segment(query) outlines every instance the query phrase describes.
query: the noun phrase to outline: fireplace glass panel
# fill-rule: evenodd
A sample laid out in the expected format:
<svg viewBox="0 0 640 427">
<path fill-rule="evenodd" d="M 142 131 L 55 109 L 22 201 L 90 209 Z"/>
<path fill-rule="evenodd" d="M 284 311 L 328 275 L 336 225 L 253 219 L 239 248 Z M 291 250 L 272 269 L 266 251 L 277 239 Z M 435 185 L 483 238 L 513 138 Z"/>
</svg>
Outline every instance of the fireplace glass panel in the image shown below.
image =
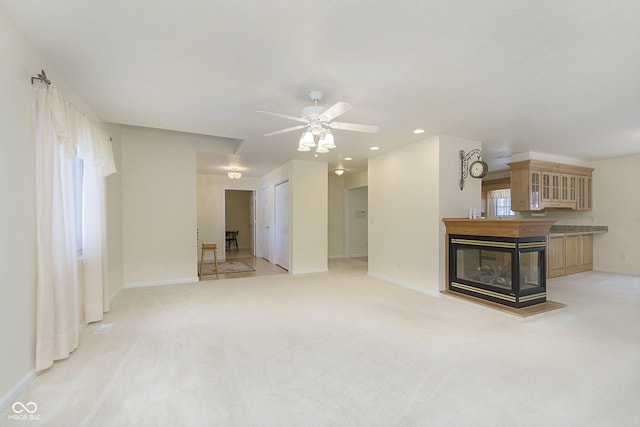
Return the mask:
<svg viewBox="0 0 640 427">
<path fill-rule="evenodd" d="M 532 252 L 520 252 L 520 290 L 526 290 L 542 287 L 541 278 L 541 272 L 540 251 L 534 251 Z"/>
<path fill-rule="evenodd" d="M 456 253 L 457 261 L 456 265 L 457 269 L 456 274 L 458 279 L 462 279 L 508 290 L 512 289 L 512 272 L 511 262 L 512 256 L 511 252 L 472 248 L 462 247 L 458 247 Z"/>
</svg>

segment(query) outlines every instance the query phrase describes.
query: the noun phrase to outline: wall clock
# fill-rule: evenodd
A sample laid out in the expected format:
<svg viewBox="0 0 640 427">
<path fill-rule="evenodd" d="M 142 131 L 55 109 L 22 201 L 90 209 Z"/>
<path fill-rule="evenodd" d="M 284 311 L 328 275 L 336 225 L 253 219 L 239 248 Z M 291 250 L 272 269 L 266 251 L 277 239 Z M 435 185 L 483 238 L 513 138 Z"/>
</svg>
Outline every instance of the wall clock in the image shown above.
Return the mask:
<svg viewBox="0 0 640 427">
<path fill-rule="evenodd" d="M 485 176 L 487 174 L 488 170 L 488 166 L 486 162 L 479 160 L 472 162 L 469 168 L 469 173 L 471 177 L 476 178 L 481 178 Z"/>
</svg>

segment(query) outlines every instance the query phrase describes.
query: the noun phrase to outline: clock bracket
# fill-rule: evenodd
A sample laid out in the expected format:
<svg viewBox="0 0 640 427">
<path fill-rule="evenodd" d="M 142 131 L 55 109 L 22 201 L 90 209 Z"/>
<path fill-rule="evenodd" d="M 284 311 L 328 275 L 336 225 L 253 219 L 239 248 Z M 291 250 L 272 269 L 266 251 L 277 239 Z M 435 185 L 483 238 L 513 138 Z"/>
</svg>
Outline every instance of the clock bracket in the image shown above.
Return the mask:
<svg viewBox="0 0 640 427">
<path fill-rule="evenodd" d="M 468 172 L 469 160 L 475 156 L 479 162 L 482 156 L 482 151 L 479 149 L 474 149 L 465 154 L 464 150 L 460 150 L 459 154 L 460 156 L 461 176 L 459 185 L 461 191 L 464 189 L 465 181 L 468 176 Z"/>
</svg>

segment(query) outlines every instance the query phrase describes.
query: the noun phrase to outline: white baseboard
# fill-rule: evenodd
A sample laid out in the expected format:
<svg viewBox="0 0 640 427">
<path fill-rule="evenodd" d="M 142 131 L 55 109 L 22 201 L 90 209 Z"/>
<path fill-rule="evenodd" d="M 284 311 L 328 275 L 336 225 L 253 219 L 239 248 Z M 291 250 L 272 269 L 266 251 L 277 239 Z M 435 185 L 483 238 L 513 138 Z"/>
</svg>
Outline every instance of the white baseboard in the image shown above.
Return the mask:
<svg viewBox="0 0 640 427">
<path fill-rule="evenodd" d="M 348 257 L 347 257 L 343 255 L 332 255 L 328 256 L 328 259 L 346 259 L 355 258 L 368 257 L 368 254 L 353 254 Z"/>
<path fill-rule="evenodd" d="M 617 274 L 627 276 L 639 276 L 640 274 L 640 273 L 625 271 L 610 269 L 598 269 L 594 267 L 592 271 L 595 272 L 611 274 Z"/>
<path fill-rule="evenodd" d="M 30 370 L 23 378 L 0 398 L 0 413 L 1 413 L 15 402 L 26 388 L 30 386 L 36 380 L 37 376 L 35 369 Z"/>
<path fill-rule="evenodd" d="M 195 283 L 199 282 L 199 277 L 195 276 L 197 277 L 179 279 L 175 279 L 156 281 L 145 282 L 129 283 L 125 283 L 124 287 L 125 289 L 145 287 L 170 285 L 191 283 Z"/>
<path fill-rule="evenodd" d="M 377 278 L 384 281 L 392 284 L 401 286 L 414 291 L 431 296 L 439 298 L 441 296 L 440 291 L 435 291 L 421 287 L 415 285 L 407 282 L 402 281 L 382 275 L 376 273 L 368 272 L 367 274 L 372 277 Z"/>
</svg>

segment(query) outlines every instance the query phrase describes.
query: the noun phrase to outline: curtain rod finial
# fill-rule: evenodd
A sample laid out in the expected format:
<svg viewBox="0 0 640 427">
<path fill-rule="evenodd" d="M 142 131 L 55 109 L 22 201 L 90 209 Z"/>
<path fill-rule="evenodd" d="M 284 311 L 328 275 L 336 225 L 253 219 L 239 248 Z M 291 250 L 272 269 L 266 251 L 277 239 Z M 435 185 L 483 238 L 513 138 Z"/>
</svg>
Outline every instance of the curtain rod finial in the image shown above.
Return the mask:
<svg viewBox="0 0 640 427">
<path fill-rule="evenodd" d="M 31 77 L 31 81 L 33 85 L 34 81 L 34 80 L 38 80 L 42 81 L 48 85 L 52 84 L 50 83 L 52 82 L 48 79 L 44 70 L 41 70 L 41 74 L 40 72 L 37 77 Z"/>
</svg>

